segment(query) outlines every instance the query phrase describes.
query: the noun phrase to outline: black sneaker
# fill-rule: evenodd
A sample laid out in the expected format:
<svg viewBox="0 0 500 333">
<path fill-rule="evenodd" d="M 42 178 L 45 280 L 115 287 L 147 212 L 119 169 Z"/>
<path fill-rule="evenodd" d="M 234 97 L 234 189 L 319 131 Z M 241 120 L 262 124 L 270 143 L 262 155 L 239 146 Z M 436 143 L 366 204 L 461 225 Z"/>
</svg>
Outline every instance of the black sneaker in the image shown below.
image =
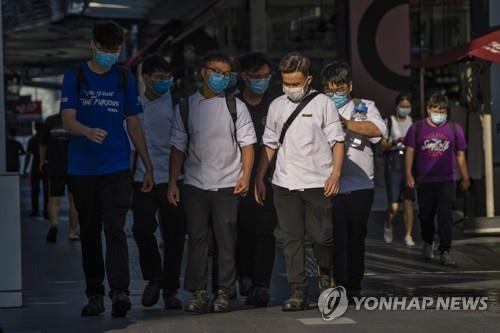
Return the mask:
<svg viewBox="0 0 500 333">
<path fill-rule="evenodd" d="M 230 310 L 230 295 L 226 292 L 223 290 L 217 290 L 217 295 L 212 304 L 212 312 L 216 313 L 220 313 L 229 312 Z"/>
<path fill-rule="evenodd" d="M 143 292 L 141 302 L 143 306 L 147 307 L 151 307 L 158 303 L 158 301 L 160 296 L 161 286 L 159 281 L 158 280 L 154 280 L 148 282 Z"/>
<path fill-rule="evenodd" d="M 308 307 L 308 303 L 309 303 L 306 295 L 305 290 L 299 289 L 295 289 L 292 293 L 291 297 L 282 304 L 282 311 L 303 311 L 307 309 Z"/>
<path fill-rule="evenodd" d="M 46 237 L 46 241 L 49 243 L 55 243 L 57 240 L 58 227 L 56 226 L 51 226 L 49 230 Z"/>
<path fill-rule="evenodd" d="M 246 305 L 251 305 L 255 307 L 267 307 L 269 303 L 270 299 L 270 295 L 268 289 L 263 287 L 255 287 L 250 290 L 249 295 L 246 300 Z"/>
<path fill-rule="evenodd" d="M 177 296 L 177 292 L 170 292 L 166 291 L 168 292 L 164 292 L 163 296 L 164 300 L 164 308 L 168 310 L 171 309 L 182 309 L 182 302 Z"/>
<path fill-rule="evenodd" d="M 95 296 L 90 296 L 88 300 L 88 304 L 83 307 L 81 311 L 81 316 L 85 317 L 92 316 L 98 316 L 104 313 L 105 309 L 104 304 L 104 300 L 102 295 L 93 295 Z"/>
<path fill-rule="evenodd" d="M 112 298 L 112 316 L 115 317 L 124 317 L 128 314 L 127 313 L 131 308 L 131 304 L 129 296 L 124 292 L 114 292 Z"/>
<path fill-rule="evenodd" d="M 184 306 L 184 310 L 187 312 L 191 312 L 199 314 L 208 313 L 209 311 L 209 302 L 208 295 L 206 290 L 198 290 L 194 292 L 194 295 L 192 299 L 188 301 L 186 305 Z"/>
<path fill-rule="evenodd" d="M 248 296 L 249 294 L 250 288 L 251 290 L 252 284 L 251 279 L 248 277 L 241 277 L 238 284 L 239 286 L 239 292 L 241 296 Z"/>
</svg>

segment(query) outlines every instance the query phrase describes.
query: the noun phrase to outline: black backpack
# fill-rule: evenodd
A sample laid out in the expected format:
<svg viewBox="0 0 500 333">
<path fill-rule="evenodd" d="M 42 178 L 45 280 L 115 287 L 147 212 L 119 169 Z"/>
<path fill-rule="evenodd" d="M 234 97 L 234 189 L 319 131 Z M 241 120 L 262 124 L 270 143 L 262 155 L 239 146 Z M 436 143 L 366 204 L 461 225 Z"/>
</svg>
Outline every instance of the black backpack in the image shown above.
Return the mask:
<svg viewBox="0 0 500 333">
<path fill-rule="evenodd" d="M 189 126 L 189 97 L 185 97 L 180 100 L 179 105 L 179 110 L 181 117 L 187 136 L 186 155 L 188 155 L 190 139 Z M 226 104 L 234 124 L 234 133 L 233 138 L 236 142 L 236 128 L 237 114 L 236 97 L 233 95 L 226 95 L 225 98 Z"/>
</svg>

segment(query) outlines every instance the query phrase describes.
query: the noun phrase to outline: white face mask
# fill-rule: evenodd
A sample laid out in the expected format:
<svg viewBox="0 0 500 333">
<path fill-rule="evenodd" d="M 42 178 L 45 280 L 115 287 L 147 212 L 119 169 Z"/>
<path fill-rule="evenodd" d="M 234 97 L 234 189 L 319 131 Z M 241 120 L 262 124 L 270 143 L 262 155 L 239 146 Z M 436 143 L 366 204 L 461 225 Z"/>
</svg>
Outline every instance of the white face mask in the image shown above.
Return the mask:
<svg viewBox="0 0 500 333">
<path fill-rule="evenodd" d="M 283 86 L 283 91 L 291 101 L 296 102 L 300 101 L 305 95 L 307 90 L 306 91 L 307 84 L 303 85 L 305 86 L 299 87 L 289 87 Z"/>
</svg>

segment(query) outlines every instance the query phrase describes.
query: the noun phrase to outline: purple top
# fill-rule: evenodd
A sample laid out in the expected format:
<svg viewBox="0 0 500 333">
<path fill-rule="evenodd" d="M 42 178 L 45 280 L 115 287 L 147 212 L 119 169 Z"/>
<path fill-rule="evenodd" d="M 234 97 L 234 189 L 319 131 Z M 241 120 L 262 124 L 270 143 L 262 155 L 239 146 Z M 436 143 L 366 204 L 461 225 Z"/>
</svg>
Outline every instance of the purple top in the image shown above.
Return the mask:
<svg viewBox="0 0 500 333">
<path fill-rule="evenodd" d="M 467 150 L 467 145 L 462 128 L 459 124 L 455 124 L 455 137 L 453 137 L 452 127 L 449 122 L 439 127 L 434 127 L 427 123 L 427 119 L 423 119 L 418 138 L 415 138 L 416 122 L 411 126 L 404 140 L 404 145 L 415 148 L 415 173 L 416 183 L 454 182 L 456 179 L 455 175 L 456 165 L 456 152 Z"/>
</svg>

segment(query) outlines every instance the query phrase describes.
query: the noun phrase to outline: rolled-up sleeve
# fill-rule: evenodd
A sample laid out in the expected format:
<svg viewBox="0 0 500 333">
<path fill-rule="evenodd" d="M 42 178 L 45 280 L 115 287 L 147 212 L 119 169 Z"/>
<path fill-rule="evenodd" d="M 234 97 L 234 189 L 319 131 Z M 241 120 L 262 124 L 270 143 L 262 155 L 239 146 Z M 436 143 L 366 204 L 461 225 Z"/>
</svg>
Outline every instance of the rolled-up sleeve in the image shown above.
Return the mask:
<svg viewBox="0 0 500 333">
<path fill-rule="evenodd" d="M 323 108 L 324 112 L 323 116 L 324 118 L 324 124 L 323 131 L 331 148 L 334 146 L 336 142 L 343 142 L 345 137 L 345 133 L 343 129 L 339 114 L 334 102 L 327 98 L 325 107 Z"/>
<path fill-rule="evenodd" d="M 236 138 L 238 143 L 240 147 L 244 147 L 250 145 L 255 144 L 257 141 L 252 119 L 246 106 L 243 102 L 237 101 L 237 119 L 235 124 L 236 128 Z"/>
<path fill-rule="evenodd" d="M 262 140 L 263 144 L 268 147 L 272 149 L 277 149 L 279 142 L 279 136 L 277 126 L 276 115 L 278 111 L 277 107 L 276 102 L 272 102 L 270 106 L 266 120 L 266 124 Z"/>
<path fill-rule="evenodd" d="M 183 123 L 179 108 L 179 105 L 175 109 L 173 122 L 172 123 L 171 131 L 170 144 L 178 150 L 186 153 L 188 140 L 188 135 Z"/>
<path fill-rule="evenodd" d="M 372 122 L 379 130 L 382 135 L 386 133 L 387 129 L 386 123 L 382 117 L 379 111 L 373 103 L 369 103 L 368 108 L 367 121 Z M 370 138 L 370 142 L 374 144 L 378 143 L 382 138 L 382 136 L 378 137 Z"/>
</svg>

